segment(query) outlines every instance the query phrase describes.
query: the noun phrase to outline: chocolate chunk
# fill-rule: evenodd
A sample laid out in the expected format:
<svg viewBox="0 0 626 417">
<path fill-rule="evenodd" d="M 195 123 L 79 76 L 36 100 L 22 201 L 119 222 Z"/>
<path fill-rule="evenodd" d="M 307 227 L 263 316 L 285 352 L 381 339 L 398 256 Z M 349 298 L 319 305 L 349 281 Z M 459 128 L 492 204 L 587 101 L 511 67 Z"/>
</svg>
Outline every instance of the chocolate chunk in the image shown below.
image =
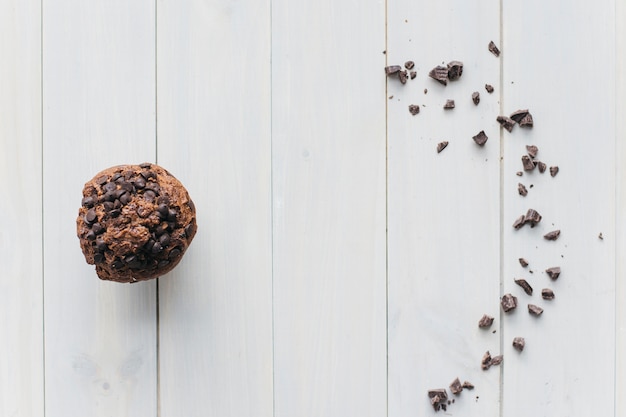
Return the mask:
<svg viewBox="0 0 626 417">
<path fill-rule="evenodd" d="M 488 328 L 493 324 L 494 318 L 485 314 L 484 314 L 478 323 L 479 328 Z"/>
<path fill-rule="evenodd" d="M 438 66 L 434 68 L 429 72 L 429 76 L 445 86 L 446 84 L 447 86 L 448 78 L 448 68 L 443 66 Z"/>
<path fill-rule="evenodd" d="M 448 398 L 446 390 L 442 388 L 443 389 L 433 389 L 428 391 L 428 396 L 430 400 L 431 404 L 436 412 L 443 408 L 445 412 L 445 409 Z"/>
<path fill-rule="evenodd" d="M 515 337 L 513 340 L 512 344 L 515 349 L 521 352 L 524 350 L 525 344 L 525 339 L 522 337 Z"/>
<path fill-rule="evenodd" d="M 475 387 L 472 383 L 468 381 L 464 381 L 462 385 L 463 388 L 466 389 L 471 390 L 475 388 Z"/>
<path fill-rule="evenodd" d="M 461 393 L 463 389 L 463 387 L 458 377 L 456 378 L 455 378 L 449 386 L 450 390 L 453 394 L 457 395 Z"/>
<path fill-rule="evenodd" d="M 519 262 L 521 266 L 525 268 L 526 267 L 529 265 L 528 261 L 524 258 L 519 258 Z"/>
<path fill-rule="evenodd" d="M 152 165 L 151 163 L 145 162 L 140 164 L 139 163 L 139 167 L 145 169 L 147 169 L 151 167 Z"/>
<path fill-rule="evenodd" d="M 526 110 L 518 110 L 511 114 L 510 117 L 513 120 L 517 123 L 519 123 L 525 116 L 529 114 L 529 112 L 526 108 Z"/>
<path fill-rule="evenodd" d="M 518 218 L 517 218 L 513 224 L 514 229 L 518 229 L 525 225 L 525 217 L 526 216 L 522 215 Z"/>
<path fill-rule="evenodd" d="M 490 41 L 488 45 L 488 50 L 492 53 L 497 57 L 499 57 L 500 53 L 500 51 L 496 45 L 493 41 Z"/>
<path fill-rule="evenodd" d="M 448 71 L 447 74 L 448 79 L 451 81 L 458 80 L 456 79 L 460 78 L 463 72 L 463 63 L 459 61 L 452 61 L 447 64 Z"/>
<path fill-rule="evenodd" d="M 485 88 L 487 92 L 491 94 L 494 90 L 493 86 L 489 84 L 485 84 Z"/>
<path fill-rule="evenodd" d="M 159 204 L 158 208 L 157 206 L 157 211 L 164 216 L 163 217 L 163 218 L 167 217 L 167 216 L 169 209 L 167 205 L 165 204 Z"/>
<path fill-rule="evenodd" d="M 455 104 L 454 100 L 447 99 L 443 107 L 445 109 L 453 109 L 455 108 Z"/>
<path fill-rule="evenodd" d="M 132 183 L 125 181 L 121 183 L 120 184 L 120 190 L 123 190 L 129 193 L 135 193 L 135 188 Z"/>
<path fill-rule="evenodd" d="M 513 120 L 508 117 L 504 116 L 497 116 L 496 120 L 500 125 L 508 131 L 511 132 L 515 124 Z"/>
<path fill-rule="evenodd" d="M 161 268 L 168 265 L 171 262 L 168 260 L 161 260 L 160 262 L 159 260 L 158 267 Z"/>
<path fill-rule="evenodd" d="M 121 172 L 117 172 L 111 177 L 111 181 L 113 182 L 117 182 L 122 176 L 122 174 Z"/>
<path fill-rule="evenodd" d="M 97 199 L 92 196 L 87 196 L 89 197 L 84 197 L 81 202 L 84 207 L 90 208 L 94 206 L 97 201 Z"/>
<path fill-rule="evenodd" d="M 548 288 L 543 288 L 541 294 L 543 299 L 548 300 L 553 300 L 555 297 L 554 291 Z"/>
<path fill-rule="evenodd" d="M 409 74 L 410 79 L 412 80 L 416 78 L 416 71 L 410 71 Z"/>
<path fill-rule="evenodd" d="M 543 313 L 543 309 L 540 307 L 532 304 L 528 304 L 528 311 L 531 315 L 538 316 L 542 314 Z"/>
<path fill-rule="evenodd" d="M 155 243 L 155 240 L 151 239 L 145 244 L 144 248 L 146 252 L 151 252 L 152 249 Z"/>
<path fill-rule="evenodd" d="M 550 175 L 553 177 L 555 177 L 559 171 L 559 167 L 557 166 L 552 166 L 548 169 L 550 170 Z"/>
<path fill-rule="evenodd" d="M 532 228 L 542 220 L 542 217 L 536 210 L 532 209 L 528 209 L 528 210 L 524 218 L 524 224 L 529 223 L 531 228 Z"/>
<path fill-rule="evenodd" d="M 414 104 L 410 104 L 408 107 L 409 111 L 412 115 L 416 115 L 420 112 L 420 108 L 419 105 Z"/>
<path fill-rule="evenodd" d="M 410 70 L 414 68 L 415 64 L 413 61 L 409 60 L 410 61 L 406 61 L 404 65 L 406 69 Z"/>
<path fill-rule="evenodd" d="M 517 298 L 511 294 L 509 293 L 503 296 L 501 300 L 501 305 L 504 312 L 508 312 L 516 308 L 517 306 Z"/>
<path fill-rule="evenodd" d="M 478 105 L 480 101 L 480 95 L 478 91 L 472 93 L 472 100 L 476 106 L 477 105 Z"/>
<path fill-rule="evenodd" d="M 529 112 L 526 116 L 519 121 L 519 126 L 523 128 L 532 128 L 534 124 L 532 116 Z"/>
<path fill-rule="evenodd" d="M 559 238 L 560 234 L 560 230 L 554 230 L 544 235 L 544 238 L 547 240 L 556 240 Z"/>
<path fill-rule="evenodd" d="M 161 222 L 154 230 L 154 232 L 157 237 L 160 236 L 165 233 L 168 229 L 169 228 L 169 224 L 166 222 Z"/>
<path fill-rule="evenodd" d="M 540 161 L 535 161 L 537 165 L 538 169 L 540 173 L 544 173 L 547 167 L 546 164 Z"/>
<path fill-rule="evenodd" d="M 482 146 L 487 142 L 488 138 L 483 129 L 477 135 L 473 136 L 473 141 L 474 139 L 475 143 L 481 146 Z"/>
<path fill-rule="evenodd" d="M 487 370 L 491 366 L 492 358 L 489 351 L 487 351 L 483 356 L 481 360 L 481 367 L 483 370 Z"/>
<path fill-rule="evenodd" d="M 531 158 L 536 158 L 536 157 L 538 153 L 538 147 L 534 145 L 526 145 L 526 149 L 528 154 Z"/>
<path fill-rule="evenodd" d="M 154 195 L 159 195 L 161 190 L 159 185 L 153 182 L 148 182 L 145 187 L 146 190 L 150 190 L 154 192 L 156 194 Z"/>
<path fill-rule="evenodd" d="M 503 361 L 503 355 L 499 355 L 495 356 L 491 359 L 490 366 L 495 366 L 500 365 Z"/>
<path fill-rule="evenodd" d="M 95 222 L 97 218 L 97 216 L 96 211 L 92 208 L 88 210 L 84 218 L 86 223 L 91 224 Z"/>
<path fill-rule="evenodd" d="M 115 204 L 111 201 L 105 201 L 103 204 L 103 206 L 104 210 L 108 212 L 114 209 Z"/>
<path fill-rule="evenodd" d="M 400 81 L 402 84 L 406 84 L 408 78 L 408 74 L 406 70 L 404 71 L 402 71 L 398 72 L 398 77 Z"/>
<path fill-rule="evenodd" d="M 396 74 L 402 70 L 401 66 L 399 65 L 393 65 L 385 67 L 385 72 L 387 76 Z"/>
<path fill-rule="evenodd" d="M 447 141 L 443 141 L 437 144 L 437 153 L 439 153 L 445 149 L 448 146 L 449 142 Z"/>
<path fill-rule="evenodd" d="M 107 175 L 103 175 L 96 179 L 96 183 L 101 186 L 108 182 L 108 177 Z"/>
<path fill-rule="evenodd" d="M 531 171 L 535 168 L 535 164 L 531 157 L 527 155 L 523 155 L 521 159 L 522 161 L 523 167 L 525 171 Z"/>
<path fill-rule="evenodd" d="M 526 188 L 522 183 L 518 183 L 518 193 L 523 196 L 525 196 L 529 193 L 528 192 Z"/>
<path fill-rule="evenodd" d="M 515 283 L 520 286 L 524 290 L 526 294 L 531 295 L 532 295 L 533 291 L 533 290 L 529 283 L 524 279 L 514 279 Z"/>
<path fill-rule="evenodd" d="M 561 272 L 561 268 L 559 267 L 550 267 L 552 268 L 547 268 L 545 271 L 552 280 L 557 280 L 559 277 Z"/>
</svg>

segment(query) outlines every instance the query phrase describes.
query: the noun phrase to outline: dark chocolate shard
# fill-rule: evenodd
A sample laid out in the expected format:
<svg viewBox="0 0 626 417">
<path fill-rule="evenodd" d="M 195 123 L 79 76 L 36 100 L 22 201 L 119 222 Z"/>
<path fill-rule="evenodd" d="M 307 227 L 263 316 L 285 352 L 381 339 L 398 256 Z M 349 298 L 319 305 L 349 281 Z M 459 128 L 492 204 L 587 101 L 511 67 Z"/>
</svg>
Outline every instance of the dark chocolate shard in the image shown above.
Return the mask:
<svg viewBox="0 0 626 417">
<path fill-rule="evenodd" d="M 532 116 L 529 112 L 526 116 L 519 121 L 519 126 L 523 128 L 532 128 L 534 124 Z"/>
<path fill-rule="evenodd" d="M 547 268 L 545 271 L 552 280 L 557 280 L 559 277 L 561 272 L 561 268 L 559 267 L 550 267 L 552 268 Z"/>
<path fill-rule="evenodd" d="M 479 328 L 488 328 L 493 324 L 494 318 L 486 314 L 484 314 L 478 323 Z"/>
<path fill-rule="evenodd" d="M 452 81 L 456 80 L 461 77 L 461 76 L 463 72 L 463 63 L 459 61 L 452 61 L 447 64 L 448 73 L 447 74 L 448 79 Z"/>
<path fill-rule="evenodd" d="M 413 69 L 415 65 L 414 61 L 409 60 L 404 63 L 405 68 L 408 70 L 409 70 Z"/>
<path fill-rule="evenodd" d="M 534 145 L 526 145 L 526 149 L 529 156 L 534 159 L 537 156 L 538 152 L 538 147 Z"/>
<path fill-rule="evenodd" d="M 525 217 L 526 216 L 522 215 L 521 216 L 517 218 L 513 224 L 514 229 L 518 229 L 525 225 Z"/>
<path fill-rule="evenodd" d="M 429 72 L 429 76 L 445 86 L 446 84 L 447 86 L 448 78 L 448 68 L 443 66 L 438 66 L 434 68 Z"/>
<path fill-rule="evenodd" d="M 445 149 L 448 146 L 449 142 L 447 141 L 443 141 L 437 144 L 437 153 L 439 153 Z"/>
<path fill-rule="evenodd" d="M 528 311 L 531 315 L 538 316 L 542 314 L 543 313 L 543 309 L 540 307 L 533 304 L 528 304 Z"/>
<path fill-rule="evenodd" d="M 492 358 L 489 351 L 486 351 L 481 360 L 481 367 L 483 370 L 487 370 L 491 366 Z"/>
<path fill-rule="evenodd" d="M 525 339 L 522 337 L 515 337 L 513 340 L 512 344 L 514 348 L 520 352 L 521 352 L 524 350 L 525 344 Z"/>
<path fill-rule="evenodd" d="M 550 170 L 550 175 L 553 177 L 555 177 L 559 171 L 559 167 L 557 166 L 552 166 L 548 169 Z"/>
<path fill-rule="evenodd" d="M 519 262 L 521 266 L 525 268 L 526 267 L 529 265 L 528 261 L 524 258 L 519 258 Z"/>
<path fill-rule="evenodd" d="M 420 111 L 420 106 L 415 104 L 410 104 L 408 107 L 409 112 L 413 115 L 417 115 Z"/>
<path fill-rule="evenodd" d="M 409 76 L 411 80 L 415 79 L 416 77 L 416 71 L 413 70 L 409 72 Z"/>
<path fill-rule="evenodd" d="M 531 228 L 532 228 L 542 220 L 542 217 L 536 210 L 532 209 L 528 209 L 524 219 L 524 224 L 529 223 Z"/>
<path fill-rule="evenodd" d="M 455 107 L 455 101 L 453 100 L 448 99 L 444 105 L 443 108 L 446 109 L 454 109 Z"/>
<path fill-rule="evenodd" d="M 398 77 L 400 81 L 402 84 L 406 84 L 408 78 L 408 74 L 406 70 L 398 72 Z"/>
<path fill-rule="evenodd" d="M 477 92 L 473 92 L 471 98 L 472 96 L 472 100 L 476 106 L 477 105 L 478 105 L 480 101 L 480 96 L 479 92 L 475 91 Z"/>
<path fill-rule="evenodd" d="M 482 146 L 487 142 L 488 138 L 483 129 L 477 135 L 473 136 L 473 141 L 474 139 L 475 143 L 481 146 Z"/>
<path fill-rule="evenodd" d="M 511 114 L 510 117 L 513 120 L 517 123 L 519 123 L 523 118 L 529 114 L 529 112 L 526 108 L 526 110 L 518 110 Z"/>
<path fill-rule="evenodd" d="M 486 90 L 489 94 L 493 93 L 494 89 L 494 87 L 493 86 L 489 84 L 485 84 L 485 88 Z"/>
<path fill-rule="evenodd" d="M 399 65 L 393 65 L 385 67 L 385 72 L 388 76 L 396 74 L 402 70 L 401 66 Z"/>
<path fill-rule="evenodd" d="M 499 355 L 492 357 L 491 361 L 490 366 L 495 366 L 500 365 L 503 361 L 503 355 Z"/>
<path fill-rule="evenodd" d="M 462 385 L 463 388 L 466 389 L 471 390 L 475 388 L 474 384 L 468 381 L 464 381 Z"/>
<path fill-rule="evenodd" d="M 544 173 L 546 171 L 547 165 L 544 163 L 540 161 L 535 161 L 537 165 L 538 169 L 540 173 Z"/>
<path fill-rule="evenodd" d="M 488 50 L 492 53 L 497 57 L 499 57 L 500 53 L 500 51 L 496 45 L 493 41 L 490 41 L 488 45 Z"/>
<path fill-rule="evenodd" d="M 450 384 L 450 386 L 449 387 L 451 392 L 456 395 L 460 394 L 462 392 L 463 388 L 461 383 L 458 377 Z"/>
<path fill-rule="evenodd" d="M 534 162 L 530 156 L 528 155 L 523 155 L 521 159 L 522 160 L 523 168 L 526 171 L 530 171 L 534 170 L 535 166 L 536 166 Z"/>
<path fill-rule="evenodd" d="M 428 391 L 428 395 L 432 405 L 436 411 L 438 411 L 442 408 L 446 409 L 445 408 L 448 398 L 446 390 L 444 388 L 440 389 L 432 389 Z"/>
<path fill-rule="evenodd" d="M 547 240 L 553 240 L 553 241 L 558 239 L 560 235 L 560 230 L 556 230 L 549 232 L 543 236 Z"/>
<path fill-rule="evenodd" d="M 529 193 L 528 192 L 526 188 L 522 183 L 518 183 L 518 193 L 523 196 L 525 196 Z"/>
<path fill-rule="evenodd" d="M 533 291 L 533 290 L 529 283 L 524 279 L 515 279 L 514 282 L 522 288 L 526 294 L 531 295 L 532 295 Z"/>
<path fill-rule="evenodd" d="M 503 296 L 501 300 L 501 305 L 504 312 L 508 312 L 515 309 L 517 306 L 517 298 L 511 294 L 510 293 L 503 295 Z"/>
<path fill-rule="evenodd" d="M 543 299 L 548 300 L 553 300 L 555 297 L 554 291 L 548 288 L 543 288 L 541 294 Z"/>
<path fill-rule="evenodd" d="M 497 116 L 496 120 L 500 125 L 508 131 L 511 132 L 515 124 L 513 120 L 506 116 Z"/>
</svg>

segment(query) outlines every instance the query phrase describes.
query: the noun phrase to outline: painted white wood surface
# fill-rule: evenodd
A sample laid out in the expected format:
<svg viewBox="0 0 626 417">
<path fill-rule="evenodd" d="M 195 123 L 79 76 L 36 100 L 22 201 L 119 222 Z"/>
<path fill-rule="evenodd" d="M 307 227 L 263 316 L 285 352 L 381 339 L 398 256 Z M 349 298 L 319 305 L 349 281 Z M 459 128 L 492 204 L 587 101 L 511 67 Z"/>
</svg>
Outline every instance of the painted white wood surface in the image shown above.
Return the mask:
<svg viewBox="0 0 626 417">
<path fill-rule="evenodd" d="M 93 266 L 86 264 L 78 244 L 75 221 L 84 183 L 99 171 L 113 165 L 155 160 L 155 10 L 153 1 L 103 1 L 79 2 L 69 1 L 43 2 L 43 182 L 45 338 L 45 409 L 47 417 L 90 416 L 155 416 L 157 407 L 156 282 L 127 286 L 97 280 Z"/>
<path fill-rule="evenodd" d="M 456 397 L 447 412 L 469 416 L 498 415 L 500 371 L 497 367 L 485 372 L 480 369 L 481 356 L 488 350 L 494 355 L 500 354 L 500 325 L 498 300 L 500 283 L 500 182 L 499 163 L 500 149 L 499 126 L 494 119 L 499 112 L 500 62 L 486 47 L 491 40 L 499 44 L 499 1 L 480 1 L 480 7 L 461 0 L 429 4 L 428 13 L 424 13 L 422 3 L 389 3 L 387 49 L 388 65 L 402 65 L 409 60 L 415 61 L 417 77 L 403 85 L 394 77 L 388 80 L 388 191 L 389 257 L 388 270 L 389 416 L 429 415 L 434 412 L 427 397 L 428 389 L 445 388 L 456 378 L 473 383 L 477 388 Z M 445 86 L 427 76 L 431 68 L 455 60 L 464 62 L 462 78 Z M 490 330 L 479 329 L 477 323 L 484 313 L 496 318 Z M 489 139 L 482 148 L 471 138 L 483 129 Z M 408 111 L 409 104 L 420 104 L 420 113 L 414 116 Z M 450 143 L 440 154 L 436 152 L 437 143 L 445 140 Z M 455 100 L 455 109 L 442 109 L 447 99 Z M 477 90 L 481 98 L 478 107 L 473 102 L 471 96 Z M 487 82 L 496 89 L 491 95 L 484 90 Z"/>
<path fill-rule="evenodd" d="M 0 275 L 0 415 L 9 417 L 43 415 L 43 293 L 42 275 L 41 156 L 41 78 L 40 55 L 41 48 L 40 1 L 0 1 L 0 191 L 3 201 L 0 205 L 0 261 L 2 265 Z"/>
<path fill-rule="evenodd" d="M 379 1 L 355 2 L 318 1 L 294 2 L 281 0 L 272 2 L 272 138 L 274 335 L 275 416 L 380 416 L 386 413 L 385 169 L 384 40 L 384 3 Z"/>
<path fill-rule="evenodd" d="M 273 416 L 271 192 L 270 2 L 192 1 L 159 0 L 158 5 L 157 37 L 158 125 L 157 157 L 159 164 L 165 166 L 185 184 L 198 209 L 198 232 L 179 268 L 159 280 L 160 416 Z"/>
</svg>

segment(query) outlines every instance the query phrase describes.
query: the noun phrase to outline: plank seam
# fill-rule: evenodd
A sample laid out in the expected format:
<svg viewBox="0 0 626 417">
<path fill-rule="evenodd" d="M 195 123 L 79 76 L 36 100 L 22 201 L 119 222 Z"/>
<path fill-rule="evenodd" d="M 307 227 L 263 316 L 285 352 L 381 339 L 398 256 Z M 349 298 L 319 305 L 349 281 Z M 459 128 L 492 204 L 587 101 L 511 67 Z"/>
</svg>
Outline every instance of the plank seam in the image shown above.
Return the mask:
<svg viewBox="0 0 626 417">
<path fill-rule="evenodd" d="M 40 183 L 41 189 L 41 279 L 42 327 L 42 382 L 43 416 L 45 417 L 47 408 L 46 407 L 46 331 L 45 308 L 45 261 L 44 216 L 44 157 L 44 91 L 43 87 L 44 83 L 44 55 L 43 51 L 44 41 L 44 19 L 43 6 L 44 0 L 40 0 L 40 116 L 39 114 L 41 124 L 40 139 L 41 142 L 40 147 L 41 169 L 40 173 L 41 177 Z"/>
<path fill-rule="evenodd" d="M 503 295 L 504 287 L 504 133 L 504 129 L 499 127 L 500 138 L 499 179 L 499 210 L 500 214 L 499 219 L 499 236 L 500 240 L 499 245 L 499 291 L 500 299 Z M 502 52 L 499 61 L 499 113 L 504 115 L 504 61 L 506 50 L 504 46 L 503 11 L 504 4 L 503 0 L 499 0 L 499 42 Z M 504 417 L 504 408 L 503 403 L 504 395 L 503 391 L 504 373 L 505 363 L 500 366 L 499 373 L 499 416 Z M 499 309 L 499 344 L 500 354 L 502 354 L 504 343 L 504 335 L 503 314 L 502 309 Z"/>
</svg>

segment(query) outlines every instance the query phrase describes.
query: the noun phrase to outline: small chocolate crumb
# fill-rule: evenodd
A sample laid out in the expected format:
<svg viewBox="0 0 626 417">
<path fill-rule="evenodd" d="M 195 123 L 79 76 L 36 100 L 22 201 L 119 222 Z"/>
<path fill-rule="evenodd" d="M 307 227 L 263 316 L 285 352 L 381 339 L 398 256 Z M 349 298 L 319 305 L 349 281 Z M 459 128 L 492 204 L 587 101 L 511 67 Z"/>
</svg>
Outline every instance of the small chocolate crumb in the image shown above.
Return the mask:
<svg viewBox="0 0 626 417">
<path fill-rule="evenodd" d="M 420 111 L 420 109 L 419 105 L 414 104 L 410 104 L 408 107 L 409 112 L 413 115 L 417 115 Z"/>
<path fill-rule="evenodd" d="M 409 60 L 404 63 L 405 68 L 409 70 L 413 69 L 415 65 L 415 63 L 413 61 Z"/>
<path fill-rule="evenodd" d="M 523 167 L 525 171 L 532 171 L 535 167 L 536 166 L 535 164 L 529 155 L 523 155 L 521 159 L 522 161 Z"/>
<path fill-rule="evenodd" d="M 560 234 L 560 230 L 554 230 L 544 235 L 544 238 L 547 240 L 556 240 L 559 238 Z"/>
<path fill-rule="evenodd" d="M 424 94 L 427 94 L 428 92 L 428 91 L 426 88 L 423 90 Z"/>
<path fill-rule="evenodd" d="M 557 280 L 559 277 L 561 272 L 561 268 L 559 267 L 550 267 L 552 268 L 547 268 L 545 271 L 552 280 Z"/>
<path fill-rule="evenodd" d="M 484 314 L 478 323 L 479 328 L 488 328 L 493 324 L 494 318 L 485 314 Z"/>
<path fill-rule="evenodd" d="M 447 141 L 443 141 L 439 143 L 438 142 L 437 149 L 437 153 L 439 153 L 445 149 L 448 146 L 449 142 Z"/>
<path fill-rule="evenodd" d="M 524 279 L 514 279 L 515 283 L 521 287 L 527 295 L 532 295 L 533 291 L 533 290 L 529 283 Z"/>
<path fill-rule="evenodd" d="M 518 193 L 523 196 L 525 196 L 529 193 L 528 192 L 526 188 L 522 183 L 518 183 Z"/>
<path fill-rule="evenodd" d="M 443 66 L 438 66 L 434 68 L 429 72 L 429 77 L 430 77 L 437 81 L 445 86 L 447 85 L 448 79 L 448 68 Z"/>
<path fill-rule="evenodd" d="M 553 300 L 555 297 L 554 291 L 548 288 L 543 288 L 541 294 L 542 294 L 542 298 L 546 300 Z"/>
<path fill-rule="evenodd" d="M 526 145 L 526 149 L 529 156 L 535 159 L 538 153 L 538 147 L 534 145 Z"/>
<path fill-rule="evenodd" d="M 501 300 L 501 305 L 504 312 L 508 312 L 516 308 L 517 306 L 517 298 L 511 294 L 510 293 L 503 295 L 503 296 Z"/>
<path fill-rule="evenodd" d="M 479 92 L 475 91 L 477 92 L 473 92 L 471 98 L 472 96 L 472 100 L 476 106 L 477 105 L 478 105 L 480 101 L 480 96 Z"/>
<path fill-rule="evenodd" d="M 523 172 L 521 171 L 519 171 L 515 173 L 517 174 L 515 175 L 519 176 L 523 176 Z"/>
<path fill-rule="evenodd" d="M 460 394 L 462 392 L 463 388 L 461 383 L 458 377 L 450 384 L 450 386 L 449 387 L 451 392 L 456 395 Z"/>
<path fill-rule="evenodd" d="M 471 390 L 475 388 L 475 387 L 472 383 L 468 381 L 464 381 L 462 385 L 463 388 L 466 389 Z"/>
<path fill-rule="evenodd" d="M 515 349 L 521 352 L 524 350 L 525 344 L 525 339 L 522 337 L 515 337 L 513 340 L 512 344 Z"/>
<path fill-rule="evenodd" d="M 401 66 L 399 65 L 393 65 L 385 67 L 385 72 L 388 76 L 396 74 L 402 70 Z"/>
<path fill-rule="evenodd" d="M 500 125 L 508 131 L 511 132 L 515 124 L 513 120 L 506 116 L 497 116 L 496 120 Z"/>
<path fill-rule="evenodd" d="M 544 163 L 540 161 L 536 161 L 537 166 L 540 173 L 544 173 L 546 171 L 547 165 Z"/>
<path fill-rule="evenodd" d="M 559 167 L 557 166 L 552 166 L 548 169 L 550 170 L 550 175 L 553 177 L 555 177 L 559 171 Z"/>
<path fill-rule="evenodd" d="M 519 262 L 521 265 L 521 266 L 525 268 L 526 267 L 529 265 L 528 261 L 524 258 L 519 258 Z"/>
<path fill-rule="evenodd" d="M 493 41 L 490 41 L 489 45 L 488 43 L 488 50 L 492 53 L 497 57 L 499 57 L 500 53 L 500 51 L 496 45 Z"/>
<path fill-rule="evenodd" d="M 487 92 L 491 94 L 494 90 L 493 86 L 489 84 L 485 84 L 485 88 Z"/>
<path fill-rule="evenodd" d="M 445 109 L 453 109 L 455 108 L 455 104 L 454 100 L 447 99 L 443 107 Z"/>
<path fill-rule="evenodd" d="M 543 313 L 543 309 L 540 307 L 533 304 L 528 304 L 528 311 L 531 315 L 538 316 L 542 314 Z"/>
<path fill-rule="evenodd" d="M 473 141 L 474 139 L 475 143 L 481 146 L 482 146 L 487 142 L 488 138 L 483 129 L 477 135 L 473 136 Z"/>
<path fill-rule="evenodd" d="M 447 64 L 448 71 L 447 76 L 450 81 L 452 81 L 456 80 L 461 77 L 461 76 L 463 72 L 463 63 L 459 61 L 452 61 Z"/>
</svg>

